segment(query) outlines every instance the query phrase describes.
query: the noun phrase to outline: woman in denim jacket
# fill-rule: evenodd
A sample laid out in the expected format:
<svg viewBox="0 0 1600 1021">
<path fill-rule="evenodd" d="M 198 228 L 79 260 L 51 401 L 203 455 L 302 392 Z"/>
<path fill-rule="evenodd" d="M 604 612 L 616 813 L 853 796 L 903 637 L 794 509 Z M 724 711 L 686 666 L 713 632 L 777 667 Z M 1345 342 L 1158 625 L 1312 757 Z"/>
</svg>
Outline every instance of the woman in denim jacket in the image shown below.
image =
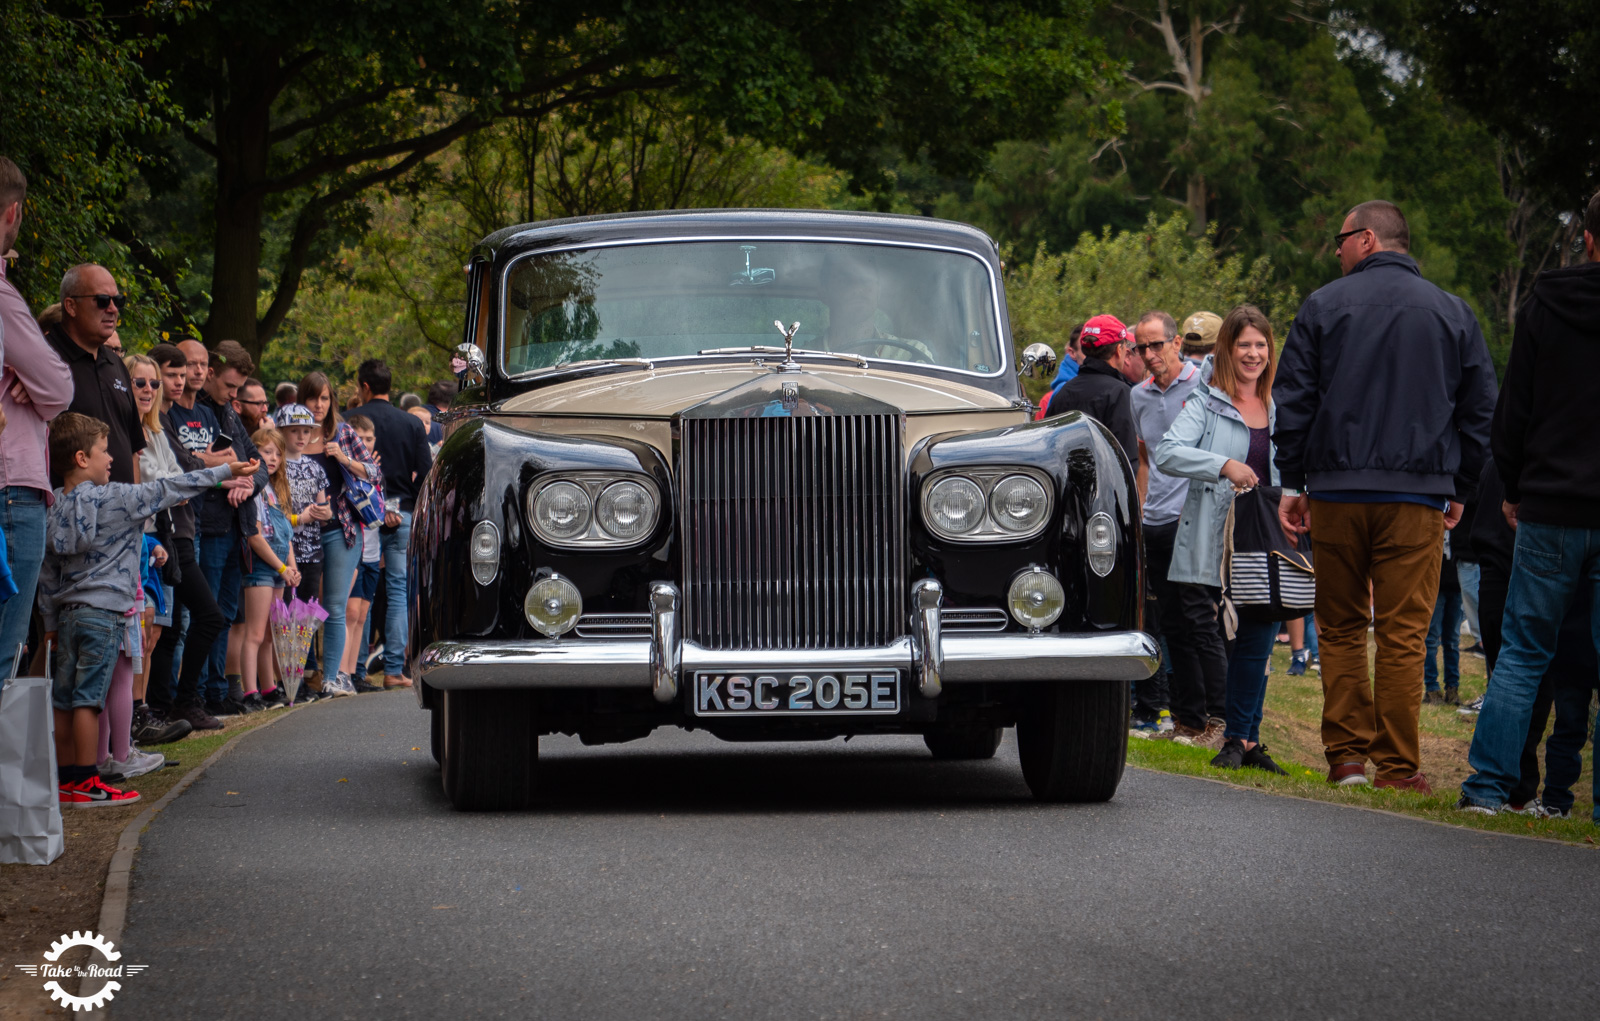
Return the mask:
<svg viewBox="0 0 1600 1021">
<path fill-rule="evenodd" d="M 1228 314 L 1219 330 L 1211 386 L 1192 395 L 1157 449 L 1155 460 L 1162 473 L 1191 480 L 1176 536 L 1169 579 L 1175 583 L 1214 586 L 1221 584 L 1226 521 L 1233 498 L 1262 484 L 1278 484 L 1271 435 L 1275 415 L 1270 396 L 1276 360 L 1272 326 L 1256 307 L 1243 304 Z M 1266 667 L 1278 625 L 1240 622 L 1227 676 L 1224 745 L 1211 764 L 1227 768 L 1253 767 L 1283 774 L 1258 739 L 1266 686 Z"/>
</svg>

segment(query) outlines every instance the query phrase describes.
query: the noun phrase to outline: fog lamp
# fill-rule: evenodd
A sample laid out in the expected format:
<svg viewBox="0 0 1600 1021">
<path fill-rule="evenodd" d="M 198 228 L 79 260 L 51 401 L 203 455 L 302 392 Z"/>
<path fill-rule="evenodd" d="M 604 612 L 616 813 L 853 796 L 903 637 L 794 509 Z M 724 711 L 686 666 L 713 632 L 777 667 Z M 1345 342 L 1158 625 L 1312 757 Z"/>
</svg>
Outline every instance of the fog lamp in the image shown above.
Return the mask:
<svg viewBox="0 0 1600 1021">
<path fill-rule="evenodd" d="M 1011 615 L 1020 624 L 1035 631 L 1053 624 L 1060 616 L 1064 608 L 1064 591 L 1059 581 L 1041 568 L 1033 567 L 1017 576 L 1009 587 L 1007 599 Z"/>
<path fill-rule="evenodd" d="M 529 589 L 524 602 L 525 615 L 532 626 L 545 636 L 556 637 L 568 631 L 574 626 L 582 612 L 581 595 L 574 584 L 558 574 L 551 574 L 536 581 Z"/>
</svg>

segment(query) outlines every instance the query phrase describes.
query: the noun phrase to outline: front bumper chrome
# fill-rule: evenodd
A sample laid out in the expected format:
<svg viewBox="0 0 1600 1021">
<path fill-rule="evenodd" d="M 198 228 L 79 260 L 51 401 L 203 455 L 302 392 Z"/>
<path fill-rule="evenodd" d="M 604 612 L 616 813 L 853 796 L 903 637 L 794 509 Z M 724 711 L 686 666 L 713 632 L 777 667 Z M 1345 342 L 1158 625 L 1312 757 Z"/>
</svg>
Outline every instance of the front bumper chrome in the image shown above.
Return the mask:
<svg viewBox="0 0 1600 1021">
<path fill-rule="evenodd" d="M 942 685 L 996 682 L 1143 680 L 1152 675 L 1159 661 L 1159 644 L 1147 634 L 1135 631 L 1080 634 L 1034 634 L 1014 633 L 946 634 L 939 637 L 940 656 L 921 657 L 909 636 L 882 647 L 833 650 L 710 650 L 686 640 L 678 643 L 677 671 L 662 669 L 672 662 L 655 654 L 653 640 L 608 640 L 446 641 L 430 644 L 421 655 L 420 674 L 435 689 L 535 688 L 631 688 L 654 691 L 659 700 L 670 677 L 678 681 L 696 671 L 745 672 L 800 669 L 819 672 L 857 668 L 891 668 L 920 671 L 924 663 L 943 661 L 939 676 Z"/>
</svg>

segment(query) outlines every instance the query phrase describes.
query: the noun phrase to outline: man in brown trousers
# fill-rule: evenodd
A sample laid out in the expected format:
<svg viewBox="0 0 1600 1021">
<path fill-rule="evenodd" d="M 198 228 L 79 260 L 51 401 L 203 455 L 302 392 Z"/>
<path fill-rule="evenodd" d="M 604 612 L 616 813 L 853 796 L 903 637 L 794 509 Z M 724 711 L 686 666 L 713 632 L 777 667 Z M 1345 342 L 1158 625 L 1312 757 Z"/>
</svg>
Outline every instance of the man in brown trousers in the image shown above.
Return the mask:
<svg viewBox="0 0 1600 1021">
<path fill-rule="evenodd" d="M 1394 204 L 1373 200 L 1351 209 L 1334 241 L 1344 276 L 1313 293 L 1300 308 L 1286 342 L 1274 384 L 1276 461 L 1285 490 L 1279 516 L 1288 533 L 1310 531 L 1315 558 L 1324 704 L 1322 731 L 1331 784 L 1365 784 L 1367 759 L 1375 765 L 1376 785 L 1432 793 L 1421 768 L 1418 729 L 1425 641 L 1437 594 L 1445 531 L 1458 523 L 1485 457 L 1496 398 L 1495 372 L 1476 318 L 1467 303 L 1424 280 L 1410 255 L 1406 219 Z M 1376 676 L 1368 673 L 1367 642 L 1369 623 L 1376 634 Z"/>
</svg>

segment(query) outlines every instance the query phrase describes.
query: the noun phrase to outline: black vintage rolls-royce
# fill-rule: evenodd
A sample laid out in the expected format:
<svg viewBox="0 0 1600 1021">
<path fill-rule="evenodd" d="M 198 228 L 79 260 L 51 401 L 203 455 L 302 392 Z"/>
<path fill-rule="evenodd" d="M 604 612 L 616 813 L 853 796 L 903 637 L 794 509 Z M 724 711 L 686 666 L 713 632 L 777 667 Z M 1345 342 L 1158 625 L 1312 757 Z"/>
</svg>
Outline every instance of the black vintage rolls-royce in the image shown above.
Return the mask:
<svg viewBox="0 0 1600 1021">
<path fill-rule="evenodd" d="M 935 758 L 989 758 L 1013 725 L 1026 784 L 1042 800 L 1108 800 L 1118 788 L 1126 752 L 1129 682 L 1152 674 L 1159 648 L 1144 632 L 1138 503 L 1130 465 L 1103 426 L 1076 413 L 1032 423 L 1018 373 L 1053 357 L 1041 344 L 1018 359 L 1012 347 L 995 243 L 973 227 L 921 217 L 743 209 L 595 217 L 510 227 L 483 240 L 471 260 L 464 342 L 469 381 L 448 417 L 448 435 L 418 503 L 413 524 L 409 658 L 448 796 L 461 809 L 516 809 L 535 797 L 540 734 L 577 734 L 586 744 L 635 740 L 666 724 L 732 739 L 818 739 L 865 733 L 920 734 Z"/>
</svg>

